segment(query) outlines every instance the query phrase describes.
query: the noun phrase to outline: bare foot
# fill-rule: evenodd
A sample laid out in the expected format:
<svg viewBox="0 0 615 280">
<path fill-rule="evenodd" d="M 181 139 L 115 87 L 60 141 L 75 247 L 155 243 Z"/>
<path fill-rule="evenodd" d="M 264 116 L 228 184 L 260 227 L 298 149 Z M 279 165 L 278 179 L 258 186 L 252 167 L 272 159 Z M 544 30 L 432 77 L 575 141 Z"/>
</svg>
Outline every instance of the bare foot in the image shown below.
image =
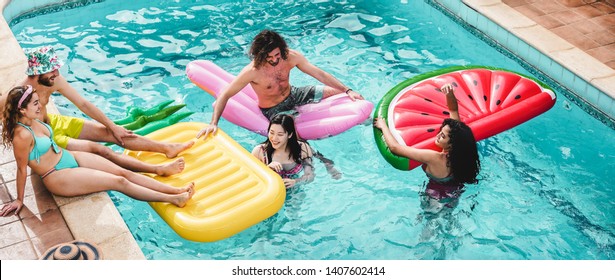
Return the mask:
<svg viewBox="0 0 615 280">
<path fill-rule="evenodd" d="M 168 176 L 173 175 L 179 173 L 183 171 L 185 167 L 185 162 L 183 158 L 180 158 L 172 162 L 158 166 L 157 166 L 156 170 L 156 174 L 160 176 Z"/>
<path fill-rule="evenodd" d="M 169 146 L 168 150 L 165 154 L 167 158 L 173 158 L 177 156 L 180 153 L 190 148 L 194 145 L 195 141 L 188 141 L 190 142 L 182 143 L 177 143 L 169 144 Z"/>
<path fill-rule="evenodd" d="M 171 203 L 172 203 L 177 206 L 177 207 L 182 208 L 186 205 L 187 202 L 190 198 L 191 197 L 189 193 L 187 192 L 182 192 L 184 193 L 173 195 L 172 194 Z"/>
<path fill-rule="evenodd" d="M 195 184 L 196 183 L 192 182 L 191 183 L 184 187 L 178 189 L 178 194 L 183 193 L 189 193 L 190 197 L 192 197 L 193 196 L 195 192 L 194 188 Z"/>
</svg>

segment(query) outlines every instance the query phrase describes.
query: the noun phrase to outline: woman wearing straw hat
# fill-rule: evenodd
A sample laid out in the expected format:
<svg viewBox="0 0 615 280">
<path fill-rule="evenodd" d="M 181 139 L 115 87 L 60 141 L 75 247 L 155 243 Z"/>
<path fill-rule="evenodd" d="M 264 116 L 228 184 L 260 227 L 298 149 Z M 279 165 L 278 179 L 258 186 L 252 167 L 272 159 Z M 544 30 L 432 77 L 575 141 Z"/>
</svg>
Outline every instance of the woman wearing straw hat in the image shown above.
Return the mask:
<svg viewBox="0 0 615 280">
<path fill-rule="evenodd" d="M 18 213 L 23 205 L 24 192 L 28 165 L 34 174 L 40 175 L 45 186 L 51 193 L 62 196 L 75 196 L 109 190 L 119 191 L 137 200 L 167 202 L 182 208 L 194 193 L 194 183 L 178 188 L 161 183 L 151 178 L 125 169 L 100 156 L 85 152 L 68 151 L 58 146 L 53 139 L 53 132 L 50 126 L 40 121 L 41 105 L 38 95 L 30 86 L 14 87 L 8 94 L 2 122 L 2 144 L 6 147 L 13 147 L 17 168 L 16 184 L 17 188 L 17 199 L 3 206 L 0 210 L 0 216 L 6 216 L 13 212 Z"/>
</svg>

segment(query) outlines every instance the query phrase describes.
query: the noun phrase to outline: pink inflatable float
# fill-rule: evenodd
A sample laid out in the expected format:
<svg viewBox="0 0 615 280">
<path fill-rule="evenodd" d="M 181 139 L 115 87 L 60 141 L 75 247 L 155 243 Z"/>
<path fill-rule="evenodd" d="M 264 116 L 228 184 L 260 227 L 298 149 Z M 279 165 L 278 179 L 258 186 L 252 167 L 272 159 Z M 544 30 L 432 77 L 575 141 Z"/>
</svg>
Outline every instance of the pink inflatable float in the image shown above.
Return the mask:
<svg viewBox="0 0 615 280">
<path fill-rule="evenodd" d="M 365 121 L 370 115 L 374 106 L 371 102 L 364 100 L 352 101 L 345 93 L 324 99 L 318 103 L 304 105 L 297 108 L 298 115 L 294 118 L 299 136 L 307 140 L 324 138 L 342 133 L 352 127 Z M 250 84 L 229 100 L 222 115 L 226 120 L 262 135 L 267 135 L 268 121 L 259 108 L 256 94 Z M 189 63 L 186 70 L 188 78 L 195 84 L 208 93 L 217 98 L 222 89 L 228 85 L 235 77 L 210 61 L 202 60 L 197 60 Z"/>
</svg>

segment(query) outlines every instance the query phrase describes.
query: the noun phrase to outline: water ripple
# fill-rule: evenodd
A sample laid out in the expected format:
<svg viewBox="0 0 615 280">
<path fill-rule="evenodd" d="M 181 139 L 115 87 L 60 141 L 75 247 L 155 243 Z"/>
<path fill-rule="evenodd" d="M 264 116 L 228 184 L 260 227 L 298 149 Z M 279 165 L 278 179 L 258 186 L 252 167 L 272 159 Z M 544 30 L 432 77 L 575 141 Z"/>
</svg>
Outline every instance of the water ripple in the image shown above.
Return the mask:
<svg viewBox="0 0 615 280">
<path fill-rule="evenodd" d="M 315 162 L 316 176 L 314 182 L 288 192 L 285 205 L 276 215 L 230 238 L 214 243 L 200 243 L 183 240 L 146 204 L 112 192 L 112 199 L 148 259 L 614 259 L 615 203 L 612 198 L 615 188 L 608 180 L 615 176 L 615 133 L 560 96 L 557 105 L 550 111 L 528 122 L 478 144 L 483 168 L 479 184 L 468 186 L 456 207 L 429 214 L 420 206 L 426 176 L 419 170 L 407 172 L 394 169 L 381 157 L 373 141 L 373 130 L 369 121 L 335 137 L 312 142 L 313 146 L 334 161 L 343 176 L 338 180 L 332 179 L 321 162 Z M 23 48 L 52 44 L 66 63 L 60 70 L 77 90 L 112 118 L 121 118 L 129 107 L 156 103 L 163 98 L 185 103 L 194 114 L 189 121 L 205 121 L 211 118 L 213 98 L 188 81 L 184 71 L 188 62 L 197 59 L 212 60 L 235 75 L 250 61 L 246 53 L 254 36 L 265 27 L 277 30 L 287 39 L 289 46 L 301 52 L 312 62 L 375 103 L 391 88 L 405 79 L 446 66 L 474 64 L 501 67 L 528 74 L 519 66 L 421 1 L 327 1 L 250 1 L 216 1 L 208 4 L 165 1 L 153 6 L 149 1 L 108 0 L 101 4 L 99 13 L 76 17 L 77 10 L 63 11 L 61 17 L 51 14 L 20 22 L 12 28 Z M 220 126 L 248 150 L 265 139 L 221 119 Z M 53 97 L 62 114 L 83 116 L 68 99 Z M 314 79 L 294 70 L 291 78 L 295 85 L 314 84 Z M 57 18 L 68 18 L 59 24 Z"/>
</svg>

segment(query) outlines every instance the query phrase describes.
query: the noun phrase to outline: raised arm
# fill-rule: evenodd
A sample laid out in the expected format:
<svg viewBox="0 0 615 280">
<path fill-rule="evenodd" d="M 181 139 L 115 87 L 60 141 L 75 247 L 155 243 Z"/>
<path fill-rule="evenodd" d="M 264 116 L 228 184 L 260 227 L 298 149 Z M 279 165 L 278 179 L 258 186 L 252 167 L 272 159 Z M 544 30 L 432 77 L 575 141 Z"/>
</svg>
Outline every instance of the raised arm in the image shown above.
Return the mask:
<svg viewBox="0 0 615 280">
<path fill-rule="evenodd" d="M 364 98 L 358 93 L 354 91 L 345 85 L 330 74 L 312 64 L 300 53 L 294 50 L 290 50 L 290 55 L 299 70 L 311 76 L 319 81 L 325 85 L 338 90 L 336 94 L 345 93 L 353 100 L 357 100 L 358 99 L 363 100 Z"/>
<path fill-rule="evenodd" d="M 27 168 L 29 152 L 30 149 L 33 144 L 33 139 L 29 132 L 24 129 L 20 129 L 19 131 L 16 131 L 13 141 L 13 150 L 17 166 L 16 178 L 17 198 L 13 201 L 4 205 L 0 211 L 0 216 L 7 216 L 14 211 L 15 216 L 19 213 L 23 205 L 27 175 Z"/>
<path fill-rule="evenodd" d="M 454 88 L 452 84 L 444 84 L 446 85 L 442 86 L 441 91 L 446 95 L 447 103 L 447 107 L 449 108 L 450 116 L 451 118 L 456 120 L 461 121 L 459 116 L 458 107 L 458 103 L 456 98 L 454 94 Z"/>
<path fill-rule="evenodd" d="M 220 118 L 229 99 L 235 95 L 240 91 L 252 81 L 254 73 L 252 63 L 251 63 L 245 67 L 233 81 L 228 85 L 222 89 L 221 93 L 217 96 L 210 124 L 197 133 L 196 137 L 197 139 L 203 136 L 205 140 L 209 133 L 215 133 L 217 129 L 217 125 Z"/>
<path fill-rule="evenodd" d="M 123 139 L 125 137 L 135 137 L 136 135 L 130 131 L 122 127 L 117 125 L 112 121 L 99 109 L 93 104 L 81 96 L 61 75 L 56 78 L 55 83 L 58 92 L 59 92 L 68 99 L 84 113 L 91 118 L 105 126 L 122 145 L 124 144 Z"/>
<path fill-rule="evenodd" d="M 396 155 L 401 156 L 426 164 L 428 164 L 437 159 L 438 155 L 438 152 L 432 150 L 426 149 L 419 149 L 399 144 L 395 139 L 383 118 L 379 117 L 374 119 L 374 126 L 382 131 L 385 141 L 388 147 L 392 153 Z"/>
</svg>

